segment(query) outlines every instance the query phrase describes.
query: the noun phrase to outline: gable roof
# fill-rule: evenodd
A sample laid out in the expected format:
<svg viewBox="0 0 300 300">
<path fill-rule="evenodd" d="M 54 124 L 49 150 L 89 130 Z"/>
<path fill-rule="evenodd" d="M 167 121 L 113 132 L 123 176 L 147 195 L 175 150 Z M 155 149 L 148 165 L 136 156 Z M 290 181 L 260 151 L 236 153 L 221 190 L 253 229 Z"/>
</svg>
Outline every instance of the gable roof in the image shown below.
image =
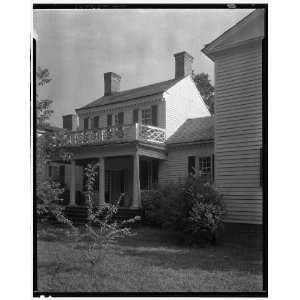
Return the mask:
<svg viewBox="0 0 300 300">
<path fill-rule="evenodd" d="M 108 96 L 104 96 L 80 108 L 76 109 L 76 111 L 91 108 L 108 105 L 110 104 L 122 102 L 129 100 L 157 94 L 163 94 L 167 90 L 174 85 L 183 78 L 178 79 L 173 79 L 149 85 L 128 90 L 117 92 L 112 94 Z"/>
<path fill-rule="evenodd" d="M 206 116 L 208 117 L 195 118 L 191 119 L 187 119 L 177 130 L 166 142 L 167 144 L 188 143 L 202 141 L 210 140 L 214 139 L 214 116 Z"/>
<path fill-rule="evenodd" d="M 210 43 L 206 45 L 202 50 L 206 55 L 210 57 L 210 53 L 211 54 L 215 52 L 233 47 L 247 41 L 254 40 L 264 37 L 264 9 L 256 9 L 251 13 L 236 24 L 230 28 Z"/>
</svg>

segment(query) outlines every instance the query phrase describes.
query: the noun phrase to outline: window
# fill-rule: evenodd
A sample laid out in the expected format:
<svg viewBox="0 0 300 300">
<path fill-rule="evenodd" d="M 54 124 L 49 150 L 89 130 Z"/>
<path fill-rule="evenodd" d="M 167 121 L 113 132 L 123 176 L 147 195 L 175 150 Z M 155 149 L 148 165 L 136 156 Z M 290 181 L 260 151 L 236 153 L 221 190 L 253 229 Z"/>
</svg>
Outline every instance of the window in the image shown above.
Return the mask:
<svg viewBox="0 0 300 300">
<path fill-rule="evenodd" d="M 133 112 L 133 124 L 138 123 L 139 119 L 138 121 L 139 118 L 138 117 L 139 110 L 138 109 L 134 109 Z"/>
<path fill-rule="evenodd" d="M 211 174 L 211 157 L 200 157 L 199 160 L 199 171 L 201 171 L 201 176 L 205 176 L 206 178 L 210 178 Z"/>
<path fill-rule="evenodd" d="M 189 156 L 188 159 L 188 172 L 189 176 L 191 174 L 195 174 L 195 156 Z"/>
<path fill-rule="evenodd" d="M 121 125 L 125 124 L 124 123 L 124 113 L 122 112 L 117 113 L 119 114 L 115 114 L 115 124 L 116 126 Z"/>
<path fill-rule="evenodd" d="M 150 109 L 143 109 L 142 112 L 142 124 L 148 125 L 152 125 L 152 110 Z"/>
<path fill-rule="evenodd" d="M 109 114 L 107 116 L 107 125 L 108 127 L 112 126 L 112 116 L 113 115 Z"/>
<path fill-rule="evenodd" d="M 99 128 L 99 116 L 95 116 L 93 119 L 93 128 Z"/>
<path fill-rule="evenodd" d="M 84 130 L 88 130 L 89 128 L 89 118 L 84 118 Z"/>
<path fill-rule="evenodd" d="M 151 108 L 152 112 L 152 125 L 154 126 L 158 126 L 157 117 L 157 105 L 153 105 Z"/>
</svg>

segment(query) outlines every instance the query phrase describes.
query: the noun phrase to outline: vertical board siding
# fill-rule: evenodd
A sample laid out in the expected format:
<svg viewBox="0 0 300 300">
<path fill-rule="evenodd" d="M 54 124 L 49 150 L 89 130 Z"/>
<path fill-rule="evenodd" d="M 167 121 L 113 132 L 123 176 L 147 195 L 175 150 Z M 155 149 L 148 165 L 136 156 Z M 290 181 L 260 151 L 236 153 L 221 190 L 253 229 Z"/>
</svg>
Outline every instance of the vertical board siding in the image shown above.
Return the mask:
<svg viewBox="0 0 300 300">
<path fill-rule="evenodd" d="M 224 200 L 226 204 L 228 212 L 226 221 L 232 222 L 262 224 L 262 189 L 260 186 L 260 149 L 262 146 L 262 50 L 260 44 L 255 47 L 241 49 L 239 52 L 228 52 L 228 53 L 216 58 L 215 70 L 216 72 L 216 94 L 215 113 L 216 117 L 215 130 L 215 178 L 218 189 L 224 196 Z"/>
<path fill-rule="evenodd" d="M 214 148 L 213 143 L 206 143 L 208 144 L 189 145 L 185 146 L 171 147 L 168 148 L 168 154 L 167 159 L 160 162 L 159 169 L 159 184 L 165 184 L 169 182 L 176 182 L 185 180 L 188 175 L 188 157 L 190 156 L 203 157 L 210 156 L 214 153 Z M 196 161 L 198 160 L 196 157 Z"/>
</svg>

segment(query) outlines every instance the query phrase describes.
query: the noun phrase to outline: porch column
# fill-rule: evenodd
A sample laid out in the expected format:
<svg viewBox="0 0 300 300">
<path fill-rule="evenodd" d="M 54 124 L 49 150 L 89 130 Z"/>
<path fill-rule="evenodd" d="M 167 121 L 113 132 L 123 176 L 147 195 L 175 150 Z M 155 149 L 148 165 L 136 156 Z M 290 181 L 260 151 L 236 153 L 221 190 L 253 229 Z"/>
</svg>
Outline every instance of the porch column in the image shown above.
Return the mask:
<svg viewBox="0 0 300 300">
<path fill-rule="evenodd" d="M 133 157 L 133 197 L 132 208 L 139 208 L 141 207 L 140 192 L 140 184 L 139 159 L 139 155 L 136 153 Z"/>
<path fill-rule="evenodd" d="M 70 205 L 76 205 L 76 171 L 76 164 L 74 158 L 70 163 L 71 174 L 70 183 Z"/>
<path fill-rule="evenodd" d="M 105 206 L 106 202 L 105 204 L 105 161 L 104 157 L 100 157 L 99 160 L 99 206 Z"/>
</svg>

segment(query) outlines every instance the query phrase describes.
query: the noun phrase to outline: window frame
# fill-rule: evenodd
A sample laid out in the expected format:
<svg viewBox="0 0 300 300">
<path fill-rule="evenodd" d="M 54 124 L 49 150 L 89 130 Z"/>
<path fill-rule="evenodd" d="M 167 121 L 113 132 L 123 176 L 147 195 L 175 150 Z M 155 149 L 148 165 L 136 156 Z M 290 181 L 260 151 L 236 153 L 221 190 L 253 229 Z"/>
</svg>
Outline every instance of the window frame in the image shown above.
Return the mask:
<svg viewBox="0 0 300 300">
<path fill-rule="evenodd" d="M 198 159 L 198 172 L 201 172 L 201 176 L 204 175 L 206 176 L 207 179 L 208 177 L 211 182 L 212 180 L 212 160 L 211 156 L 199 156 Z M 204 173 L 203 169 L 206 169 Z M 204 164 L 204 168 L 203 166 Z"/>
<path fill-rule="evenodd" d="M 152 109 L 151 107 L 149 108 L 142 109 L 142 114 L 141 123 L 144 125 L 150 125 L 151 127 L 152 123 Z M 149 114 L 145 119 L 145 116 L 143 115 L 147 114 L 145 113 Z"/>
</svg>

